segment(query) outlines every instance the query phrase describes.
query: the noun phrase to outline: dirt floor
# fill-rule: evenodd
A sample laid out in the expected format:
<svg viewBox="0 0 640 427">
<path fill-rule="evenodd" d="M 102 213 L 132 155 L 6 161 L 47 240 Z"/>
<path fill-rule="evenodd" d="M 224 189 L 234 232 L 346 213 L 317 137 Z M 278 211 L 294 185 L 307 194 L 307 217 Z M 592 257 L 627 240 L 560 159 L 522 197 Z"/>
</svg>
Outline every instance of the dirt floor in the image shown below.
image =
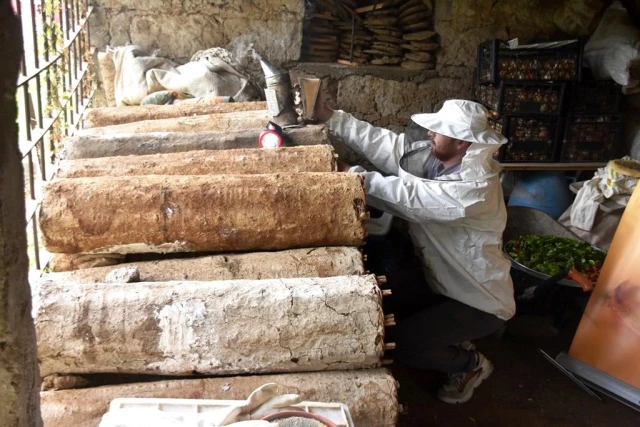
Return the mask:
<svg viewBox="0 0 640 427">
<path fill-rule="evenodd" d="M 559 352 L 568 350 L 589 297 L 579 289 L 552 285 L 541 285 L 542 281 L 512 269 L 517 308 L 517 313 L 500 332 L 476 342 L 477 348 L 494 363 L 495 371 L 475 392 L 471 400 L 464 404 L 452 405 L 441 402 L 435 398 L 437 388 L 444 378 L 435 372 L 423 372 L 395 364 L 391 368 L 400 385 L 399 399 L 404 408 L 398 427 L 447 426 L 535 427 L 562 426 L 610 426 L 621 427 L 640 426 L 640 413 L 610 398 L 603 396 L 605 404 L 587 394 L 540 354 L 538 348 L 555 358 Z M 385 237 L 370 239 L 365 249 L 369 259 L 368 267 L 377 274 L 386 274 L 389 279 L 393 278 L 393 271 L 401 270 L 417 262 L 412 256 L 413 248 L 400 233 L 394 231 Z M 417 286 L 412 281 L 403 281 L 402 286 Z M 391 340 L 394 331 L 387 331 Z M 384 309 L 395 310 L 391 306 Z"/>
<path fill-rule="evenodd" d="M 551 325 L 553 319 L 544 315 L 521 315 L 512 319 L 501 337 L 492 336 L 477 342 L 478 349 L 495 363 L 495 372 L 476 390 L 472 399 L 465 404 L 451 405 L 438 401 L 435 397 L 436 390 L 442 378 L 436 374 L 417 371 L 397 365 L 392 366 L 395 375 L 400 384 L 399 397 L 406 410 L 400 421 L 399 427 L 436 426 L 510 426 L 525 426 L 529 427 L 546 426 L 640 426 L 640 413 L 609 398 L 604 397 L 605 403 L 601 403 L 580 389 L 537 352 L 539 347 L 555 357 L 560 351 L 568 350 L 575 322 L 559 331 Z"/>
</svg>

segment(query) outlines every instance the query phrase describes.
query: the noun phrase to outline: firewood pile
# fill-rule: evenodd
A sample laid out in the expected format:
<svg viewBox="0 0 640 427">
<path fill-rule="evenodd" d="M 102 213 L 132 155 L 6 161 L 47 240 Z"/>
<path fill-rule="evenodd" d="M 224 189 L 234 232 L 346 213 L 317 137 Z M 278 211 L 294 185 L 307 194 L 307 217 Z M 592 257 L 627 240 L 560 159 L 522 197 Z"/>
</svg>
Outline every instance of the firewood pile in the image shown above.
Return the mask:
<svg viewBox="0 0 640 427">
<path fill-rule="evenodd" d="M 396 344 L 384 341 L 385 329 L 395 325 L 394 315 L 382 312 L 385 279 L 367 273 L 362 252 L 368 215 L 362 180 L 355 174 L 337 173 L 336 155 L 323 126 L 308 126 L 287 131 L 289 141 L 300 146 L 266 150 L 258 149 L 257 136 L 263 128 L 255 126 L 267 112 L 254 106 L 231 105 L 196 111 L 203 115 L 185 116 L 185 111 L 164 106 L 95 109 L 89 113 L 88 128 L 65 143 L 67 155 L 56 176 L 45 188 L 39 219 L 45 248 L 54 255 L 53 269 L 33 286 L 34 315 L 41 373 L 45 377 L 42 410 L 45 426 L 68 425 L 96 426 L 114 397 L 238 399 L 248 387 L 276 381 L 283 392 L 298 393 L 307 399 L 344 403 L 350 408 L 356 426 L 395 426 L 399 409 L 395 379 L 383 368 Z M 122 380 L 124 376 L 147 376 L 141 382 Z M 108 385 L 97 387 L 96 373 Z M 161 377 L 162 381 L 148 382 L 149 376 Z M 193 379 L 170 379 L 179 374 Z M 232 390 L 219 384 L 236 384 Z M 366 383 L 366 394 L 358 391 Z"/>
<path fill-rule="evenodd" d="M 427 70 L 435 68 L 435 52 L 439 47 L 437 33 L 433 31 L 433 16 L 434 6 L 432 0 L 359 1 L 353 0 L 316 0 L 309 9 L 309 18 L 306 22 L 303 35 L 302 60 L 314 62 L 337 62 L 347 65 L 392 65 L 414 70 Z"/>
</svg>

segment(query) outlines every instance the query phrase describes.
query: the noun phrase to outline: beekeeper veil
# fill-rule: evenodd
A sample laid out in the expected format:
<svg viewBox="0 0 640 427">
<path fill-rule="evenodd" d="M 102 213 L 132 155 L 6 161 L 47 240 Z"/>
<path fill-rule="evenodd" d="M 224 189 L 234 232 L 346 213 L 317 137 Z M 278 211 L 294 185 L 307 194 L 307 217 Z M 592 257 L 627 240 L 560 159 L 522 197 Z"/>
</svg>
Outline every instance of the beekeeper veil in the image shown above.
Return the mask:
<svg viewBox="0 0 640 427">
<path fill-rule="evenodd" d="M 410 122 L 405 131 L 405 152 L 401 162 L 401 167 L 406 171 L 418 176 L 416 172 L 425 170 L 427 156 L 431 142 L 429 131 L 471 143 L 463 162 L 461 169 L 475 170 L 482 175 L 486 175 L 486 164 L 490 164 L 494 153 L 507 141 L 505 137 L 490 127 L 488 120 L 488 110 L 480 104 L 472 101 L 462 100 L 448 100 L 437 113 L 416 114 L 412 116 Z"/>
</svg>

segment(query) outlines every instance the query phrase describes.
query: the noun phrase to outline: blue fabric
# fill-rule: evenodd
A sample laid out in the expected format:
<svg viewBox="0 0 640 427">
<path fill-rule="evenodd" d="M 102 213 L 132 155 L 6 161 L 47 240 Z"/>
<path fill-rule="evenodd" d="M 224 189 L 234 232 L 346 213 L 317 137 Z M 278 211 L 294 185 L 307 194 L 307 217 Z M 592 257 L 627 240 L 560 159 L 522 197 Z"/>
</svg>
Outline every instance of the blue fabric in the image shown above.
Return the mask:
<svg viewBox="0 0 640 427">
<path fill-rule="evenodd" d="M 435 157 L 436 156 L 431 155 L 427 161 L 427 169 L 426 178 L 432 180 L 437 178 L 441 176 L 460 172 L 461 167 L 461 161 L 447 168 L 443 168 L 442 162 Z"/>
</svg>

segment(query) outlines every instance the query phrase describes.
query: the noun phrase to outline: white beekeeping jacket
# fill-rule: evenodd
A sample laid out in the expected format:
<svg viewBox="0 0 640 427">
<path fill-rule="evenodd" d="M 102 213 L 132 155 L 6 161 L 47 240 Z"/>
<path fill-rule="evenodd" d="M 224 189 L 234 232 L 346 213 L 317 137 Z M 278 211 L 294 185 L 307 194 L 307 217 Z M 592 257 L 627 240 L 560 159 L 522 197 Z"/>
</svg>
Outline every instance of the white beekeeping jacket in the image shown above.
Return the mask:
<svg viewBox="0 0 640 427">
<path fill-rule="evenodd" d="M 428 142 L 411 143 L 405 140 L 405 134 L 397 134 L 356 119 L 343 111 L 335 111 L 327 125 L 335 135 L 388 176 L 375 172 L 369 172 L 357 165 L 349 171 L 363 174 L 368 205 L 409 221 L 412 240 L 423 261 L 426 279 L 433 291 L 506 320 L 516 314 L 509 262 L 502 252 L 502 233 L 506 224 L 506 210 L 499 178 L 499 166 L 493 158 L 494 152 L 499 149 L 501 144 L 472 143 L 462 161 L 460 171 L 431 180 L 423 178 L 428 157 L 432 154 Z"/>
</svg>

